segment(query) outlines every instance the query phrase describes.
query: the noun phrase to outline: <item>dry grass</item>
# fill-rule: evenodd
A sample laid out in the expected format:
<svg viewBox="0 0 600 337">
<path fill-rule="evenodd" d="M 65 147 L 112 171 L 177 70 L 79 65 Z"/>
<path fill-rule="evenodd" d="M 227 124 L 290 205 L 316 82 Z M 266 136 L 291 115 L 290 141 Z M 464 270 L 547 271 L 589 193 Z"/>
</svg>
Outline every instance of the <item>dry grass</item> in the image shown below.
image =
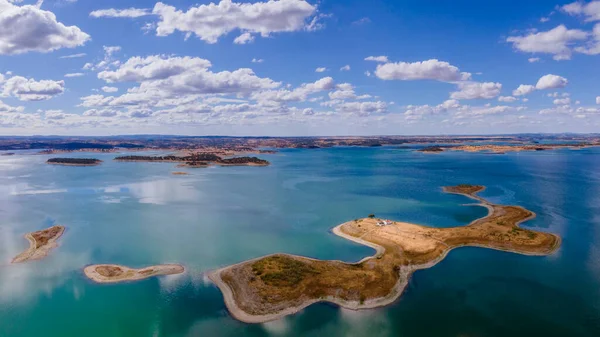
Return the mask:
<svg viewBox="0 0 600 337">
<path fill-rule="evenodd" d="M 61 226 L 54 226 L 47 229 L 38 231 L 31 233 L 31 236 L 35 239 L 36 245 L 35 249 L 38 249 L 46 245 L 52 239 L 56 237 L 61 234 L 64 228 Z"/>
</svg>

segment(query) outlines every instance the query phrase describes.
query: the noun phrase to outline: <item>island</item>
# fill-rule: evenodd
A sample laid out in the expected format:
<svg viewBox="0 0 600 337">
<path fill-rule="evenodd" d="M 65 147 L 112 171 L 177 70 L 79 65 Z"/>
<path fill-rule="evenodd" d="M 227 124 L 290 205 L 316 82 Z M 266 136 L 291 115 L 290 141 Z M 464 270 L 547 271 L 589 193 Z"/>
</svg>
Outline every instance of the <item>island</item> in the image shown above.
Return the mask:
<svg viewBox="0 0 600 337">
<path fill-rule="evenodd" d="M 37 260 L 46 257 L 52 249 L 58 247 L 57 241 L 63 234 L 65 230 L 64 226 L 56 225 L 46 229 L 25 234 L 25 238 L 29 241 L 29 248 L 15 257 L 12 261 L 12 263 L 20 263 L 32 260 Z"/>
<path fill-rule="evenodd" d="M 98 159 L 90 158 L 52 158 L 47 160 L 48 165 L 49 164 L 57 165 L 74 166 L 94 166 L 99 165 L 102 161 Z"/>
<path fill-rule="evenodd" d="M 223 294 L 226 306 L 233 317 L 247 323 L 260 323 L 278 319 L 287 315 L 293 314 L 316 302 L 330 302 L 345 308 L 356 310 L 373 308 L 388 305 L 400 297 L 414 271 L 431 267 L 443 259 L 453 249 L 466 246 L 482 247 L 527 255 L 549 255 L 556 251 L 562 242 L 557 235 L 520 228 L 520 223 L 533 218 L 536 214 L 519 206 L 507 206 L 493 204 L 477 195 L 485 187 L 476 185 L 460 185 L 444 188 L 443 192 L 463 195 L 477 201 L 489 210 L 487 215 L 465 226 L 449 228 L 445 227 L 432 227 L 377 218 L 372 213 L 369 217 L 346 222 L 334 228 L 333 233 L 343 238 L 371 247 L 376 250 L 375 255 L 352 264 L 339 261 L 326 261 L 286 254 L 276 254 L 251 260 L 210 272 L 208 276 L 216 284 Z"/>
<path fill-rule="evenodd" d="M 431 153 L 436 153 L 443 152 L 444 150 L 442 147 L 438 146 L 430 146 L 417 150 L 418 152 Z"/>
<path fill-rule="evenodd" d="M 139 269 L 135 269 L 123 266 L 110 264 L 103 264 L 99 265 L 91 265 L 84 268 L 84 272 L 87 277 L 97 283 L 114 283 L 141 280 L 155 276 L 166 275 L 179 274 L 184 272 L 184 266 L 177 264 L 169 264 L 157 265 Z"/>
<path fill-rule="evenodd" d="M 188 173 L 186 172 L 179 171 L 175 171 L 171 173 L 173 174 L 171 175 L 188 175 Z"/>
<path fill-rule="evenodd" d="M 223 158 L 217 155 L 210 153 L 193 153 L 188 155 L 182 156 L 171 155 L 165 156 L 139 156 L 133 155 L 116 157 L 114 160 L 118 161 L 141 162 L 169 162 L 180 163 L 177 167 L 202 168 L 207 167 L 213 164 L 224 166 L 267 166 L 271 164 L 267 161 L 256 157 L 241 157 Z"/>
</svg>

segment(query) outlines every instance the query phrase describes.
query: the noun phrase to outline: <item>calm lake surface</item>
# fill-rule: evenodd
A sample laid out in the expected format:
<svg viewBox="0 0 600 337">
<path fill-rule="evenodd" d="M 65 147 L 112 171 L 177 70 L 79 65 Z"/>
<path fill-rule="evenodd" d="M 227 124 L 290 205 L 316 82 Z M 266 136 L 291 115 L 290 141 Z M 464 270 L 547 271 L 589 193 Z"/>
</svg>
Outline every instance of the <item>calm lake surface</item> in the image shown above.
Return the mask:
<svg viewBox="0 0 600 337">
<path fill-rule="evenodd" d="M 397 147 L 288 150 L 262 157 L 272 162 L 270 167 L 213 167 L 205 169 L 187 169 L 189 176 L 171 176 L 176 165 L 165 163 L 121 163 L 112 161 L 116 154 L 79 154 L 66 156 L 102 158 L 104 164 L 94 167 L 69 167 L 44 164 L 50 156 L 19 153 L 14 156 L 0 156 L 0 336 L 104 337 L 255 336 L 499 336 L 600 336 L 600 149 L 554 151 L 497 155 L 457 153 L 425 154 Z M 463 183 L 487 185 L 482 195 L 497 203 L 521 205 L 537 213 L 537 217 L 523 226 L 559 234 L 564 239 L 561 249 L 550 257 L 531 257 L 477 248 L 463 248 L 452 251 L 446 259 L 431 269 L 416 272 L 403 296 L 390 307 L 356 312 L 325 304 L 314 305 L 297 314 L 272 323 L 249 326 L 229 317 L 219 290 L 206 279 L 205 271 L 279 251 L 324 259 L 358 260 L 374 251 L 335 236 L 328 231 L 337 224 L 373 213 L 380 217 L 442 227 L 463 225 L 487 213 L 463 196 L 442 194 L 441 186 Z M 113 263 L 137 267 L 165 263 L 182 263 L 187 273 L 116 285 L 97 285 L 86 279 L 82 272 L 84 266 L 97 263 Z M 10 266 L 10 260 L 29 245 L 22 235 L 55 224 L 68 226 L 59 246 L 45 260 Z"/>
</svg>

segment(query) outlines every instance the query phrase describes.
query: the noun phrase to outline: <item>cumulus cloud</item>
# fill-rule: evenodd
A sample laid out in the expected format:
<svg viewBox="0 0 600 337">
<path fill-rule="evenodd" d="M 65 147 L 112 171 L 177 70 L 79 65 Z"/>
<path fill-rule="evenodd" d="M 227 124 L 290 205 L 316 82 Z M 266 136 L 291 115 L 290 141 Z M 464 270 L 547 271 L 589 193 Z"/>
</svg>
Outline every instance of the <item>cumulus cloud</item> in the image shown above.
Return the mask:
<svg viewBox="0 0 600 337">
<path fill-rule="evenodd" d="M 249 3 L 237 3 L 230 0 L 222 0 L 217 4 L 213 3 L 192 7 L 185 11 L 177 10 L 175 7 L 158 2 L 152 12 L 160 18 L 156 30 L 157 36 L 168 36 L 177 30 L 187 34 L 193 34 L 207 43 L 216 43 L 219 38 L 235 30 L 239 30 L 246 34 L 245 40 L 253 34 L 259 34 L 264 37 L 268 36 L 274 33 L 299 31 L 304 30 L 314 30 L 318 25 L 316 13 L 318 8 L 303 0 L 286 0 Z M 313 20 L 309 21 L 312 16 Z"/>
<path fill-rule="evenodd" d="M 370 61 L 384 63 L 388 63 L 389 61 L 388 57 L 386 56 L 370 56 L 365 58 L 366 61 Z"/>
<path fill-rule="evenodd" d="M 6 80 L 4 83 L 0 83 L 0 87 L 2 88 L 2 96 L 5 97 L 13 96 L 22 101 L 32 101 L 47 100 L 64 92 L 64 81 L 43 80 L 37 81 L 34 79 L 30 79 L 20 76 L 15 76 Z"/>
<path fill-rule="evenodd" d="M 48 52 L 63 48 L 72 48 L 80 46 L 90 39 L 89 35 L 85 33 L 79 28 L 75 26 L 67 26 L 57 21 L 56 16 L 52 12 L 40 9 L 39 7 L 30 5 L 18 6 L 6 0 L 0 0 L 0 54 L 10 55 L 31 52 Z"/>
<path fill-rule="evenodd" d="M 248 32 L 244 32 L 244 33 L 235 38 L 234 41 L 235 44 L 245 44 L 252 43 L 254 40 L 255 39 L 253 35 Z"/>
<path fill-rule="evenodd" d="M 597 97 L 596 98 L 596 104 L 600 104 L 600 96 L 599 96 Z"/>
<path fill-rule="evenodd" d="M 586 4 L 585 2 L 577 1 L 560 7 L 561 10 L 566 13 L 573 16 L 583 16 L 586 22 L 596 21 L 600 21 L 600 1 L 592 1 Z"/>
<path fill-rule="evenodd" d="M 483 83 L 475 82 L 462 82 L 458 84 L 459 91 L 453 92 L 450 97 L 457 100 L 484 99 L 490 99 L 496 97 L 500 94 L 502 87 L 502 83 L 487 82 Z"/>
<path fill-rule="evenodd" d="M 114 87 L 106 86 L 101 87 L 102 91 L 109 93 L 113 93 L 118 91 L 118 88 Z"/>
<path fill-rule="evenodd" d="M 600 23 L 599 23 L 594 26 L 594 28 L 592 34 L 592 39 L 591 39 L 583 46 L 576 47 L 575 50 L 578 52 L 589 55 L 596 55 L 600 54 Z"/>
<path fill-rule="evenodd" d="M 531 93 L 536 90 L 535 86 L 531 85 L 525 85 L 521 84 L 517 89 L 513 91 L 513 96 L 520 96 L 527 95 Z"/>
<path fill-rule="evenodd" d="M 24 111 L 24 107 L 23 106 L 15 107 L 9 105 L 5 103 L 0 100 L 0 112 L 5 113 L 16 113 Z"/>
<path fill-rule="evenodd" d="M 516 97 L 510 96 L 500 96 L 498 99 L 498 101 L 503 102 L 514 102 L 518 99 Z"/>
<path fill-rule="evenodd" d="M 118 82 L 140 82 L 150 80 L 156 80 L 165 79 L 189 71 L 206 69 L 211 67 L 211 62 L 207 60 L 195 57 L 167 57 L 157 55 L 145 57 L 132 57 L 124 63 L 117 69 L 113 71 L 103 71 L 98 74 L 98 78 L 102 79 L 109 83 Z"/>
<path fill-rule="evenodd" d="M 84 76 L 84 73 L 67 73 L 69 74 L 65 74 L 64 77 L 68 78 L 79 77 Z"/>
<path fill-rule="evenodd" d="M 426 61 L 410 63 L 405 62 L 391 63 L 387 63 L 378 65 L 375 74 L 378 78 L 385 80 L 417 80 L 428 79 L 448 82 L 453 81 L 467 80 L 471 77 L 471 73 L 460 72 L 459 68 L 446 62 L 435 59 L 431 59 Z"/>
<path fill-rule="evenodd" d="M 536 89 L 539 90 L 559 88 L 563 88 L 568 84 L 568 80 L 566 78 L 559 76 L 551 74 L 549 74 L 544 76 L 539 79 L 536 85 Z"/>
<path fill-rule="evenodd" d="M 152 14 L 151 9 L 135 8 L 132 8 L 125 9 L 112 9 L 114 8 L 93 11 L 90 13 L 90 17 L 98 18 L 102 17 L 117 18 L 135 18 L 150 15 Z"/>
<path fill-rule="evenodd" d="M 327 68 L 323 67 L 318 67 L 320 68 L 316 68 L 315 71 L 316 72 L 318 73 L 322 73 L 328 70 Z"/>
<path fill-rule="evenodd" d="M 351 69 L 350 65 L 346 65 L 342 67 L 341 66 L 340 71 L 350 71 Z"/>
<path fill-rule="evenodd" d="M 297 88 L 292 90 L 285 89 L 275 90 L 270 90 L 258 91 L 252 94 L 251 98 L 260 102 L 264 105 L 270 105 L 274 104 L 277 105 L 283 102 L 301 102 L 306 101 L 309 95 L 324 91 L 328 91 L 335 88 L 335 84 L 332 77 L 324 77 L 312 83 L 304 83 Z"/>
<path fill-rule="evenodd" d="M 552 54 L 555 60 L 566 60 L 570 59 L 572 55 L 572 51 L 571 47 L 575 42 L 588 39 L 589 33 L 576 29 L 568 29 L 563 25 L 559 25 L 553 29 L 543 32 L 532 33 L 521 36 L 512 36 L 507 38 L 506 41 L 512 43 L 514 48 L 522 52 L 535 53 L 543 53 Z"/>
<path fill-rule="evenodd" d="M 253 58 L 251 62 L 254 63 L 262 63 L 265 61 L 262 59 Z"/>
<path fill-rule="evenodd" d="M 532 57 L 534 58 L 530 58 L 529 57 L 528 62 L 532 63 L 539 62 L 540 60 L 540 58 L 536 57 Z"/>
<path fill-rule="evenodd" d="M 569 105 L 571 103 L 571 99 L 568 97 L 560 99 L 555 99 L 553 102 L 553 104 L 558 105 Z"/>
<path fill-rule="evenodd" d="M 531 85 L 520 85 L 517 89 L 513 91 L 513 96 L 521 96 L 529 94 L 537 90 L 542 90 L 560 88 L 564 88 L 568 84 L 568 80 L 566 78 L 556 75 L 551 74 L 547 74 L 540 78 L 535 86 Z M 568 94 L 563 94 L 563 96 L 568 96 Z M 548 95 L 551 96 L 551 94 Z"/>
</svg>

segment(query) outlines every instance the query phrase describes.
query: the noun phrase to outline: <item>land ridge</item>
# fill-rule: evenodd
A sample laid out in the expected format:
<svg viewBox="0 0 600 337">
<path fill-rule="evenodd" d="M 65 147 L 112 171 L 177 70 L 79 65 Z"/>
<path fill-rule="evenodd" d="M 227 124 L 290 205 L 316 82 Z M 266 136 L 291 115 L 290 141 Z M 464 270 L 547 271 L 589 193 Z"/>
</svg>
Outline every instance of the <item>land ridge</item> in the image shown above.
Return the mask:
<svg viewBox="0 0 600 337">
<path fill-rule="evenodd" d="M 463 227 L 438 228 L 371 218 L 359 219 L 338 225 L 332 231 L 335 235 L 375 249 L 376 253 L 353 264 L 340 261 L 325 261 L 287 254 L 274 254 L 246 261 L 210 272 L 208 276 L 222 291 L 226 306 L 233 317 L 246 323 L 260 323 L 277 319 L 295 313 L 316 302 L 330 302 L 345 308 L 356 310 L 373 308 L 388 305 L 400 297 L 414 271 L 431 267 L 441 261 L 453 249 L 466 246 L 487 248 L 528 255 L 550 255 L 560 246 L 561 238 L 553 234 L 519 228 L 519 224 L 535 217 L 534 213 L 519 206 L 495 205 L 477 195 L 485 187 L 474 185 L 460 185 L 444 188 L 444 192 L 464 195 L 475 200 L 488 209 L 488 214 Z"/>
</svg>

